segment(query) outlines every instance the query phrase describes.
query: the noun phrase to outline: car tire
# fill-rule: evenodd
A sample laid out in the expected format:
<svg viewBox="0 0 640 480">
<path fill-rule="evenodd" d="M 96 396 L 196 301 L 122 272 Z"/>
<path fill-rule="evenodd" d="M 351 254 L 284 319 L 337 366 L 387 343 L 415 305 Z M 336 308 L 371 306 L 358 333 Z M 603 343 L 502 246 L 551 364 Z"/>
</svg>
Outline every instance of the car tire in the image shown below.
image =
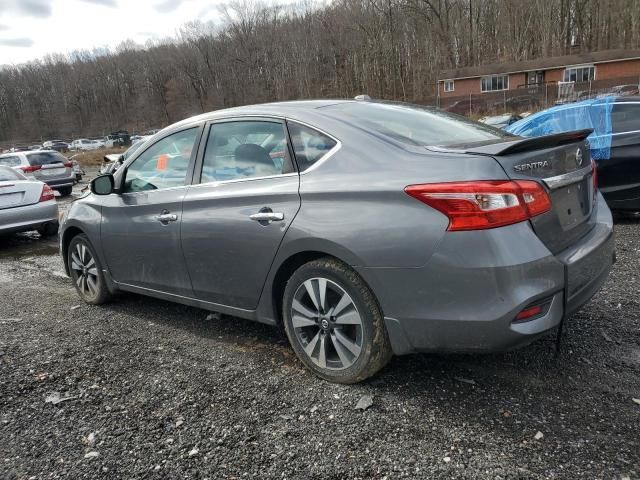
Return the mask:
<svg viewBox="0 0 640 480">
<path fill-rule="evenodd" d="M 372 291 L 355 271 L 340 261 L 325 257 L 304 264 L 295 271 L 287 283 L 283 297 L 283 320 L 285 331 L 294 351 L 305 366 L 321 378 L 331 382 L 349 384 L 360 382 L 373 375 L 385 366 L 393 354 L 384 323 L 384 318 L 378 303 Z"/>
<path fill-rule="evenodd" d="M 72 187 L 70 186 L 68 187 L 63 187 L 59 189 L 61 196 L 66 196 L 71 195 L 72 191 Z"/>
<path fill-rule="evenodd" d="M 82 233 L 72 238 L 67 251 L 67 259 L 70 276 L 79 295 L 86 303 L 97 305 L 105 303 L 111 299 L 111 294 L 108 290 L 100 262 L 87 236 Z"/>
<path fill-rule="evenodd" d="M 39 228 L 37 230 L 41 237 L 49 237 L 57 235 L 59 227 L 59 223 L 56 221 L 54 222 L 50 222 L 43 225 Z"/>
</svg>

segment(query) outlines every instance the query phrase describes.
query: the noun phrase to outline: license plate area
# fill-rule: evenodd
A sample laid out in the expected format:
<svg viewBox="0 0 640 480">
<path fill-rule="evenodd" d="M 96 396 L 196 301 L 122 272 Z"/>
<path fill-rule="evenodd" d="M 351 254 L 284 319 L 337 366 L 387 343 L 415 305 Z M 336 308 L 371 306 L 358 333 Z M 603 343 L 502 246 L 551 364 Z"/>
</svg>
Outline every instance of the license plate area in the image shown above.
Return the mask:
<svg viewBox="0 0 640 480">
<path fill-rule="evenodd" d="M 559 187 L 550 192 L 551 199 L 559 221 L 565 231 L 577 225 L 582 223 L 590 216 L 593 204 L 592 199 L 591 184 L 590 177 L 586 177 L 581 180 L 572 184 Z"/>
<path fill-rule="evenodd" d="M 15 192 L 11 193 L 0 194 L 0 208 L 6 208 L 18 205 L 23 201 L 24 196 L 24 192 Z"/>
</svg>

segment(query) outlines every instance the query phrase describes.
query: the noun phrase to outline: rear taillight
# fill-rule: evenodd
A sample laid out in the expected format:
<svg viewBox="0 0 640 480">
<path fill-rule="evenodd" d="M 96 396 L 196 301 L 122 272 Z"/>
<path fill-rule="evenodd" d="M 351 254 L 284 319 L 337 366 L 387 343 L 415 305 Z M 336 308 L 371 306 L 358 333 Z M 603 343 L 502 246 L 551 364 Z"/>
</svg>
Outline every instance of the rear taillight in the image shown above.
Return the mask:
<svg viewBox="0 0 640 480">
<path fill-rule="evenodd" d="M 65 162 L 63 163 L 65 167 L 69 168 L 73 167 L 73 164 L 70 162 Z"/>
<path fill-rule="evenodd" d="M 39 202 L 43 202 L 55 199 L 55 195 L 54 192 L 48 185 L 44 184 L 42 190 Z"/>
<path fill-rule="evenodd" d="M 597 191 L 598 186 L 597 171 L 597 166 L 596 162 L 592 158 L 591 162 L 592 172 L 592 176 L 593 188 L 594 192 Z"/>
<path fill-rule="evenodd" d="M 28 166 L 21 166 L 17 167 L 20 168 L 23 172 L 28 173 L 30 173 L 38 170 L 41 169 L 41 166 L 34 166 L 30 165 Z"/>
<path fill-rule="evenodd" d="M 456 231 L 488 229 L 512 224 L 527 220 L 537 215 L 547 212 L 551 209 L 551 202 L 547 193 L 540 183 L 533 181 L 490 181 L 456 182 L 447 183 L 412 185 L 406 187 L 404 192 L 441 212 L 449 218 L 448 231 Z"/>
</svg>

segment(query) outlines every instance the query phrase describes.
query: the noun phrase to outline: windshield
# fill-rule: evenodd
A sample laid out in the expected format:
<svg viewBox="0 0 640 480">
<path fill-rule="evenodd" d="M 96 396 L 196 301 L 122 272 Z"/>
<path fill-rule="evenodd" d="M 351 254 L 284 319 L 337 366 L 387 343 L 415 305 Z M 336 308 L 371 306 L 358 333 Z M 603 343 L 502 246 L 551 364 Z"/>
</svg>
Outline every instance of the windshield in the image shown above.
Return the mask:
<svg viewBox="0 0 640 480">
<path fill-rule="evenodd" d="M 123 157 L 124 160 L 128 159 L 133 153 L 138 150 L 140 146 L 141 146 L 145 143 L 144 142 L 140 142 L 131 146 L 128 150 L 124 152 Z"/>
<path fill-rule="evenodd" d="M 66 158 L 62 155 L 56 152 L 41 152 L 39 153 L 27 154 L 27 158 L 31 166 L 40 166 L 66 162 Z"/>
<path fill-rule="evenodd" d="M 433 108 L 407 104 L 345 102 L 321 108 L 336 118 L 346 120 L 353 124 L 408 144 L 423 146 L 443 146 L 500 140 L 510 135 L 483 124 Z"/>
<path fill-rule="evenodd" d="M 0 182 L 9 181 L 21 180 L 25 180 L 26 178 L 22 173 L 9 167 L 4 166 L 0 166 Z"/>
</svg>

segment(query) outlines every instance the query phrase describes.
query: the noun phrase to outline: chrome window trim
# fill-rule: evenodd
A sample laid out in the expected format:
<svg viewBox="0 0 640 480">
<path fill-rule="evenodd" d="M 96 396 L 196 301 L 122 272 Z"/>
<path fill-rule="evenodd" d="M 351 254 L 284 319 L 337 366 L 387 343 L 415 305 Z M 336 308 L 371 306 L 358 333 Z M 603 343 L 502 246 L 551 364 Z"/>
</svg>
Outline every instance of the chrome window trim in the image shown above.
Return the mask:
<svg viewBox="0 0 640 480">
<path fill-rule="evenodd" d="M 584 179 L 588 175 L 592 173 L 591 165 L 590 165 L 579 170 L 577 170 L 564 174 L 552 177 L 541 179 L 550 189 L 554 189 L 559 188 L 576 183 Z"/>
<path fill-rule="evenodd" d="M 144 194 L 148 194 L 164 192 L 181 189 L 185 189 L 191 185 L 185 184 L 182 185 L 158 189 L 140 191 L 132 192 L 123 192 L 118 195 L 125 196 L 138 196 Z"/>
<path fill-rule="evenodd" d="M 299 174 L 296 172 L 291 172 L 291 173 L 271 175 L 266 176 L 254 177 L 241 178 L 228 180 L 216 181 L 204 182 L 188 185 L 190 187 L 199 187 L 204 186 L 211 187 L 215 187 L 227 184 L 240 183 L 250 181 L 270 179 L 277 178 L 298 176 Z"/>
</svg>

